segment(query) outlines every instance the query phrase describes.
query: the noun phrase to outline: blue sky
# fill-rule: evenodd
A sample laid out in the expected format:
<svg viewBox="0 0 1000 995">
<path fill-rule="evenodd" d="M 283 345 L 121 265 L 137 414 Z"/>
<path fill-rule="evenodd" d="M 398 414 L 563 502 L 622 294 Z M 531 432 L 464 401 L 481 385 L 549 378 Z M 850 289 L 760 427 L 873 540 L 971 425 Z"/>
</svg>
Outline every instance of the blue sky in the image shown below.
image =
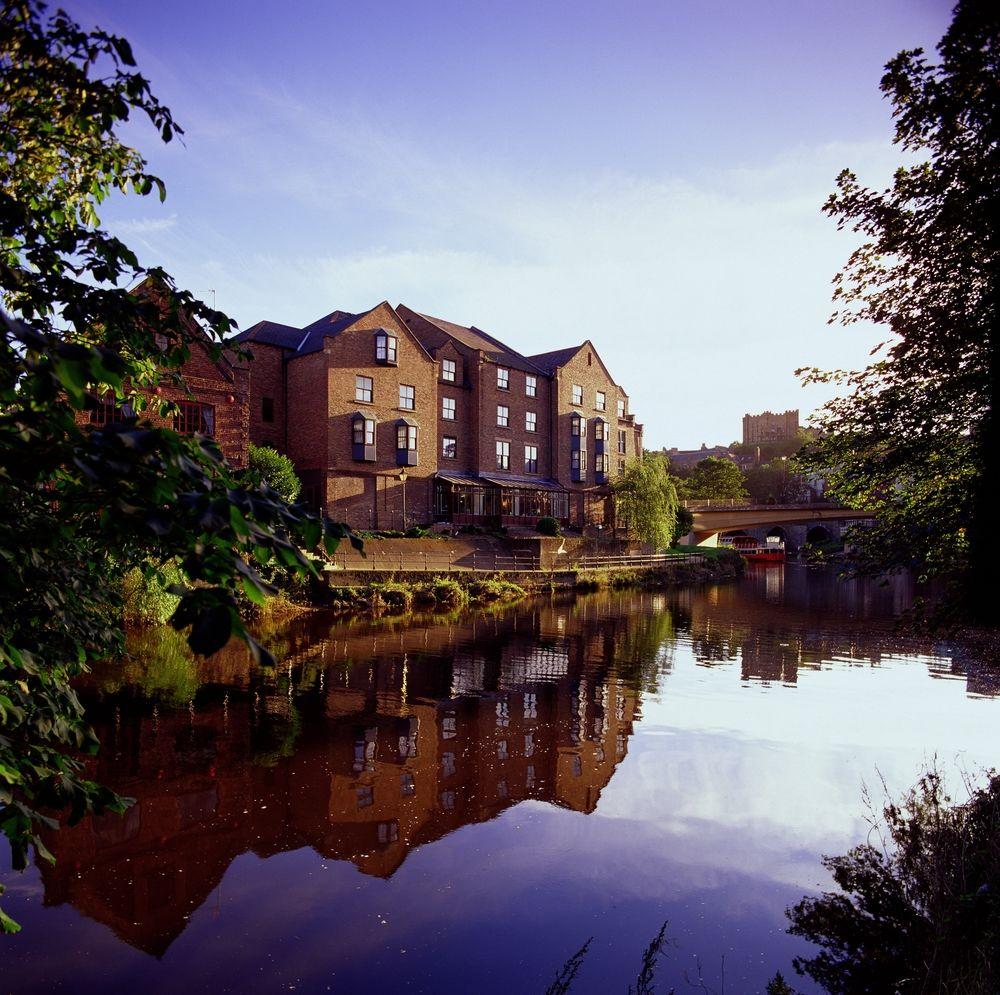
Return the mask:
<svg viewBox="0 0 1000 995">
<path fill-rule="evenodd" d="M 128 3 L 68 2 L 76 18 L 128 36 L 143 70 L 186 131 L 183 142 L 157 148 L 152 130 L 137 125 L 126 132 L 168 184 L 166 204 L 134 198 L 110 205 L 103 219 L 150 263 L 163 264 L 185 286 L 229 313 L 244 327 L 264 318 L 300 325 L 336 308 L 361 310 L 385 299 L 490 331 L 527 354 L 592 339 L 646 426 L 646 445 L 691 447 L 736 439 L 744 412 L 799 406 L 805 415 L 825 399 L 824 388 L 801 388 L 793 372 L 798 366 L 856 367 L 879 337 L 873 330 L 829 328 L 831 281 L 853 242 L 819 211 L 840 169 L 850 165 L 868 183 L 884 185 L 900 157 L 891 146 L 891 115 L 877 88 L 884 62 L 904 47 L 933 47 L 950 20 L 950 5 L 939 0 L 605 3 L 584 2 L 266 3 Z"/>
</svg>

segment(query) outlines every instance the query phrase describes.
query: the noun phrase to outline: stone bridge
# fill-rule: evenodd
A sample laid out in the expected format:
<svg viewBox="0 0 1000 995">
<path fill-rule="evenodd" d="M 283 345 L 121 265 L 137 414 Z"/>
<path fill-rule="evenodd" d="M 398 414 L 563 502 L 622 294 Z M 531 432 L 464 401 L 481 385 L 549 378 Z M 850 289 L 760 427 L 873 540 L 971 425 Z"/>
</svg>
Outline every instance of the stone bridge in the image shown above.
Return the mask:
<svg viewBox="0 0 1000 995">
<path fill-rule="evenodd" d="M 729 501 L 690 501 L 682 503 L 693 515 L 693 528 L 687 539 L 690 545 L 717 546 L 720 534 L 737 532 L 749 534 L 761 540 L 769 535 L 781 537 L 791 549 L 808 542 L 821 542 L 840 538 L 845 527 L 873 518 L 871 514 L 829 503 L 755 505 Z"/>
</svg>

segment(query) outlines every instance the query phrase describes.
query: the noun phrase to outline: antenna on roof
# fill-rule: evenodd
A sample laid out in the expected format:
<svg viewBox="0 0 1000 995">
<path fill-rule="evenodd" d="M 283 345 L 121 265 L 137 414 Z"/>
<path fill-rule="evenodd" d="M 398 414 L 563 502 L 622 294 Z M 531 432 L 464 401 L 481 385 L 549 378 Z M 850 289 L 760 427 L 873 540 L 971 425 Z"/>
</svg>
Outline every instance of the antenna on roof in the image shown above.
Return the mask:
<svg viewBox="0 0 1000 995">
<path fill-rule="evenodd" d="M 216 310 L 216 290 L 213 288 L 209 288 L 209 292 L 213 295 L 213 310 Z"/>
</svg>

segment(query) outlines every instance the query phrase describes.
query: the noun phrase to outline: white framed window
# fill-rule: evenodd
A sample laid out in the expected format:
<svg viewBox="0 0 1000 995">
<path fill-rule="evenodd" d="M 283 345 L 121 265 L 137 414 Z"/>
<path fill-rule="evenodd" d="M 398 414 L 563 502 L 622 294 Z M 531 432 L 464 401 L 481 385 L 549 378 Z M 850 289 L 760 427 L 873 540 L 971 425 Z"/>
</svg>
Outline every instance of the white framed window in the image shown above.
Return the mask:
<svg viewBox="0 0 1000 995">
<path fill-rule="evenodd" d="M 502 367 L 497 367 L 497 388 L 504 391 L 509 390 L 509 369 Z"/>
<path fill-rule="evenodd" d="M 627 450 L 627 435 L 626 430 L 619 429 L 618 432 L 618 454 L 625 454 Z"/>
<path fill-rule="evenodd" d="M 624 399 L 617 399 L 617 416 L 621 418 L 625 417 L 626 413 L 626 403 Z"/>
<path fill-rule="evenodd" d="M 599 453 L 595 455 L 595 473 L 607 473 L 607 456 L 603 454 Z"/>
<path fill-rule="evenodd" d="M 572 404 L 582 406 L 583 402 L 583 386 L 578 384 L 572 384 Z"/>
<path fill-rule="evenodd" d="M 454 398 L 444 397 L 442 399 L 442 418 L 446 420 L 456 420 L 456 402 Z"/>
<path fill-rule="evenodd" d="M 573 414 L 571 418 L 571 430 L 574 437 L 586 438 L 587 433 L 586 422 L 579 414 Z"/>
<path fill-rule="evenodd" d="M 497 427 L 509 427 L 509 407 L 505 405 L 497 405 Z"/>
<path fill-rule="evenodd" d="M 456 361 L 442 358 L 441 365 L 441 379 L 448 382 L 455 382 L 457 372 Z"/>
<path fill-rule="evenodd" d="M 448 459 L 457 459 L 457 438 L 452 436 L 442 436 L 442 457 Z"/>
<path fill-rule="evenodd" d="M 602 419 L 596 419 L 594 425 L 594 438 L 598 441 L 603 441 L 606 435 L 605 428 L 606 428 L 605 423 Z"/>
<path fill-rule="evenodd" d="M 571 468 L 574 479 L 582 479 L 586 472 L 587 460 L 587 455 L 586 450 L 571 450 Z"/>
<path fill-rule="evenodd" d="M 353 434 L 353 444 L 359 446 L 375 446 L 375 440 L 376 424 L 374 419 L 356 417 L 352 424 Z"/>
<path fill-rule="evenodd" d="M 496 455 L 497 469 L 505 470 L 509 470 L 510 466 L 510 445 L 509 441 L 502 441 L 498 440 L 496 443 Z"/>
<path fill-rule="evenodd" d="M 532 411 L 525 411 L 525 430 L 529 432 L 535 432 L 537 427 L 536 413 Z"/>
<path fill-rule="evenodd" d="M 525 390 L 526 396 L 533 397 L 537 396 L 537 379 L 535 375 L 527 374 L 525 382 Z"/>
<path fill-rule="evenodd" d="M 399 384 L 399 408 L 406 410 L 415 410 L 415 387 L 411 385 Z"/>
<path fill-rule="evenodd" d="M 399 425 L 397 428 L 397 450 L 417 451 L 417 427 L 409 425 Z"/>
<path fill-rule="evenodd" d="M 606 393 L 602 391 L 596 391 L 595 406 L 598 411 L 606 411 Z"/>
<path fill-rule="evenodd" d="M 395 364 L 397 361 L 397 338 L 384 331 L 379 331 L 375 337 L 376 350 L 375 353 L 377 362 L 389 364 Z"/>
<path fill-rule="evenodd" d="M 373 381 L 371 377 L 356 375 L 355 382 L 355 400 L 365 403 L 372 403 L 373 399 Z"/>
<path fill-rule="evenodd" d="M 538 447 L 535 445 L 525 445 L 524 450 L 525 473 L 538 473 Z"/>
</svg>

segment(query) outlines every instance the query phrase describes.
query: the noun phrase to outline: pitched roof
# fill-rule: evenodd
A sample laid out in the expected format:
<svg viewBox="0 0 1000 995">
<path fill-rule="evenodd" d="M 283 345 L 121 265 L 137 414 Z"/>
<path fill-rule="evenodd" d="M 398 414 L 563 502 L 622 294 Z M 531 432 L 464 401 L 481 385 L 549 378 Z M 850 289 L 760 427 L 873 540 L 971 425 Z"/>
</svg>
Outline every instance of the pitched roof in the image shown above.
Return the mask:
<svg viewBox="0 0 1000 995">
<path fill-rule="evenodd" d="M 449 321 L 425 314 L 414 312 L 466 347 L 482 352 L 495 363 L 531 373 L 542 372 L 539 368 L 526 357 L 476 326 L 463 326 Z"/>
<path fill-rule="evenodd" d="M 295 350 L 304 337 L 303 329 L 265 320 L 259 322 L 235 336 L 237 342 L 257 342 L 289 349 Z"/>
<path fill-rule="evenodd" d="M 529 357 L 530 361 L 552 375 L 555 370 L 569 362 L 580 350 L 583 344 L 535 355 Z"/>
<path fill-rule="evenodd" d="M 358 314 L 337 310 L 305 326 L 303 330 L 304 336 L 297 351 L 298 356 L 322 350 L 323 346 L 323 340 L 328 337 L 334 337 L 358 319 L 369 312 Z"/>
</svg>

